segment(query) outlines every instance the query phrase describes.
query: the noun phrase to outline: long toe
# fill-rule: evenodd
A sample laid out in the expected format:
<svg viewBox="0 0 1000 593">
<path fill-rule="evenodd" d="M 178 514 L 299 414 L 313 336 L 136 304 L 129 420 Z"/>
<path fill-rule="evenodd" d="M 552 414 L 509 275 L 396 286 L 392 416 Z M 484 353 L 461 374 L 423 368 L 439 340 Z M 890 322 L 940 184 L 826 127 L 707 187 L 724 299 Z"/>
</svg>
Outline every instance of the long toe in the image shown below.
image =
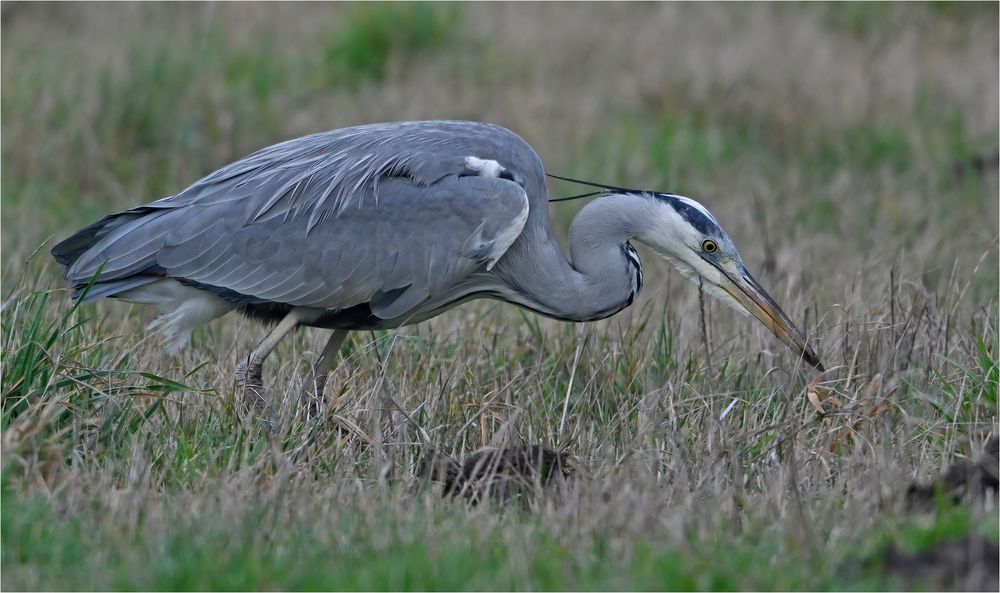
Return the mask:
<svg viewBox="0 0 1000 593">
<path fill-rule="evenodd" d="M 269 395 L 262 385 L 256 384 L 246 384 L 239 392 L 244 409 L 249 413 L 267 413 L 271 406 Z"/>
<path fill-rule="evenodd" d="M 242 392 L 242 405 L 244 412 L 251 417 L 260 418 L 264 421 L 268 429 L 273 432 L 277 430 L 281 423 L 281 418 L 278 410 L 267 390 L 259 385 L 247 385 Z"/>
<path fill-rule="evenodd" d="M 268 392 L 263 386 L 260 366 L 249 364 L 244 360 L 239 363 L 234 374 L 235 382 L 235 394 L 244 413 L 249 416 L 256 417 L 262 417 L 273 431 L 280 423 L 279 415 L 272 404 L 272 400 Z"/>
<path fill-rule="evenodd" d="M 307 419 L 317 418 L 321 413 L 323 407 L 324 397 L 325 377 L 312 377 L 305 382 L 302 389 L 300 397 L 300 408 L 305 415 Z"/>
</svg>

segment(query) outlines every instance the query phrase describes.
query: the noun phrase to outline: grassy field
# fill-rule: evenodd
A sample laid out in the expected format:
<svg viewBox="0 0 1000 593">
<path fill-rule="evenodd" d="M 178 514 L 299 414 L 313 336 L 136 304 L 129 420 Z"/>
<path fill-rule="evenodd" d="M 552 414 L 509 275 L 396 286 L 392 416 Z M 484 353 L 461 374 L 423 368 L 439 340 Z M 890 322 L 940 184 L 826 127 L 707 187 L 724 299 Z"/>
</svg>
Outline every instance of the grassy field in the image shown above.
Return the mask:
<svg viewBox="0 0 1000 593">
<path fill-rule="evenodd" d="M 915 552 L 971 534 L 998 540 L 996 496 L 953 502 L 941 495 L 932 510 L 909 510 L 903 497 L 909 483 L 930 481 L 956 460 L 976 457 L 997 428 L 998 340 L 998 10 L 995 4 L 253 4 L 45 4 L 4 2 L 2 9 L 2 473 L 2 589 L 851 589 L 964 587 L 975 583 L 894 573 L 883 566 L 887 549 Z M 366 122 L 424 118 L 483 119 L 513 128 L 534 146 L 553 173 L 691 195 L 711 209 L 741 250 L 748 267 L 813 341 L 829 371 L 817 377 L 758 325 L 710 301 L 650 252 L 642 252 L 646 286 L 632 308 L 602 323 L 560 324 L 493 301 L 475 301 L 430 322 L 396 331 L 354 334 L 328 387 L 338 431 L 291 421 L 276 436 L 237 412 L 231 370 L 265 330 L 233 315 L 197 332 L 188 350 L 170 359 L 143 329 L 153 312 L 117 302 L 73 306 L 48 251 L 55 242 L 107 213 L 175 193 L 208 172 L 263 146 L 298 135 Z M 545 444 L 573 454 L 579 477 L 568 491 L 523 508 L 444 501 L 416 473 L 428 453 L 424 432 L 437 449 L 457 456 L 487 445 Z M 281 345 L 265 368 L 265 380 L 287 403 L 296 396 L 326 336 L 305 329 Z M 580 204 L 568 202 L 551 208 L 561 233 Z M 554 195 L 578 190 L 556 183 Z"/>
</svg>

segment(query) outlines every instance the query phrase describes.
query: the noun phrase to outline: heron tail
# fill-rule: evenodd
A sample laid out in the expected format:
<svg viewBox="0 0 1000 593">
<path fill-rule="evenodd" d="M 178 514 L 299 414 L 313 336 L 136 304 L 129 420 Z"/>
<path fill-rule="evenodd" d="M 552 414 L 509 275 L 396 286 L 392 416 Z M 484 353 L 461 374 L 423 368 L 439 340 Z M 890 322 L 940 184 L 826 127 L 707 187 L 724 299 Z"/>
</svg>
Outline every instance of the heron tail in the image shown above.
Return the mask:
<svg viewBox="0 0 1000 593">
<path fill-rule="evenodd" d="M 115 256 L 119 250 L 114 248 L 117 241 L 155 217 L 158 209 L 140 207 L 110 215 L 78 231 L 52 248 L 51 254 L 56 261 L 64 267 L 63 275 L 71 284 L 74 290 L 73 298 L 78 298 L 83 290 L 100 271 L 100 276 L 84 297 L 88 301 L 122 292 L 155 281 L 159 276 L 150 273 L 150 263 L 140 253 L 131 261 L 117 264 L 113 269 L 102 267 L 109 258 Z"/>
</svg>

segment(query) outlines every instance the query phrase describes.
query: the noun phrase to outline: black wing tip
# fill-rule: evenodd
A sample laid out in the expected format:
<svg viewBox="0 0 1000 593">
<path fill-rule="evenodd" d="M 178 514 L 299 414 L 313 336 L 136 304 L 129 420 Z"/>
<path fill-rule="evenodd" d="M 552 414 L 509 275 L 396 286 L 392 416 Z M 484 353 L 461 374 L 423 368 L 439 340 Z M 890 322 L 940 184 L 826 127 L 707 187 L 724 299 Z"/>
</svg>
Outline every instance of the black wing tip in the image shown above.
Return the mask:
<svg viewBox="0 0 1000 593">
<path fill-rule="evenodd" d="M 58 263 L 66 267 L 70 266 L 79 254 L 80 250 L 73 248 L 74 241 L 79 233 L 78 233 L 58 243 L 52 247 L 49 253 Z"/>
</svg>

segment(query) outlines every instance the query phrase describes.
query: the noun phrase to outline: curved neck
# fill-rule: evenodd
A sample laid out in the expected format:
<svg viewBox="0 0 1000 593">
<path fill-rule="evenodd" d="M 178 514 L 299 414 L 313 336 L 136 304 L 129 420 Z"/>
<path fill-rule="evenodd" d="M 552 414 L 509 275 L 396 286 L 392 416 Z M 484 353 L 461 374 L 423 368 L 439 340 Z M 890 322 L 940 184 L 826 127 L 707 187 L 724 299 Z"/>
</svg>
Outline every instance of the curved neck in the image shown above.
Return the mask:
<svg viewBox="0 0 1000 593">
<path fill-rule="evenodd" d="M 629 257 L 627 242 L 639 235 L 652 216 L 652 205 L 645 197 L 627 194 L 616 194 L 596 199 L 581 210 L 571 224 L 569 236 L 571 262 L 567 260 L 552 237 L 548 228 L 540 225 L 525 229 L 520 240 L 506 254 L 497 272 L 513 290 L 513 294 L 505 293 L 498 296 L 549 316 L 567 320 L 584 321 L 600 319 L 611 315 L 630 305 L 641 283 L 641 273 L 638 267 L 638 257 Z"/>
</svg>

